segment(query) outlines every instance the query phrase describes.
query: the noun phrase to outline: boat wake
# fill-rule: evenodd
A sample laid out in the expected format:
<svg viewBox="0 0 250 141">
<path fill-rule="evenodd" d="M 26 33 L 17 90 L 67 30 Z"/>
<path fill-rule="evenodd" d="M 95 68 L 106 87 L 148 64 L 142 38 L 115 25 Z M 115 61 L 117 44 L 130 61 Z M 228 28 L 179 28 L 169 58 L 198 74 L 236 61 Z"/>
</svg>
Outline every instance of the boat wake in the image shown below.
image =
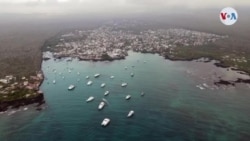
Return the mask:
<svg viewBox="0 0 250 141">
<path fill-rule="evenodd" d="M 102 100 L 108 105 L 110 105 L 108 101 L 104 98 Z"/>
</svg>

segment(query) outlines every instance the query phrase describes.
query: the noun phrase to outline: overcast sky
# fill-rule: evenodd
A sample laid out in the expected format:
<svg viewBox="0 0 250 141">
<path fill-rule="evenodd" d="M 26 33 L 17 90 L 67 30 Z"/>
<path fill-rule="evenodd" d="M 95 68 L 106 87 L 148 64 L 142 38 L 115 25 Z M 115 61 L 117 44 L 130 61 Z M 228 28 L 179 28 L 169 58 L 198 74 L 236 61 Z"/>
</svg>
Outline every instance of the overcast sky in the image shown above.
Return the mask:
<svg viewBox="0 0 250 141">
<path fill-rule="evenodd" d="M 214 8 L 219 8 L 221 9 L 228 6 L 237 7 L 243 6 L 250 7 L 250 0 L 190 0 L 0 0 L 0 13 L 43 13 L 50 14 L 85 13 L 123 13 L 121 12 L 128 13 L 134 13 L 153 12 L 157 12 L 164 11 L 168 12 L 175 11 L 180 11 L 183 9 L 191 9 Z"/>
</svg>

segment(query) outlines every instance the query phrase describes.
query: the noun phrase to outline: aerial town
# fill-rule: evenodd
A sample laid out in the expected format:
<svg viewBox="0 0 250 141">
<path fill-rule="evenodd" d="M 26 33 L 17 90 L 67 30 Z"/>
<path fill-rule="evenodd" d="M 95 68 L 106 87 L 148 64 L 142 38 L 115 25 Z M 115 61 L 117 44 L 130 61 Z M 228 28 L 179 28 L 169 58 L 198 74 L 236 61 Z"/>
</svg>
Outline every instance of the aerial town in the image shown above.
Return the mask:
<svg viewBox="0 0 250 141">
<path fill-rule="evenodd" d="M 221 39 L 228 37 L 219 35 L 202 32 L 194 31 L 183 29 L 172 28 L 168 29 L 163 29 L 147 30 L 136 33 L 127 29 L 123 24 L 122 26 L 114 24 L 116 25 L 105 25 L 93 30 L 77 30 L 63 34 L 57 37 L 51 41 L 46 44 L 45 50 L 53 52 L 53 57 L 59 59 L 63 57 L 70 57 L 77 58 L 80 60 L 91 60 L 95 61 L 108 60 L 124 59 L 128 55 L 126 51 L 131 50 L 138 52 L 147 53 L 157 53 L 163 56 L 166 52 L 171 54 L 174 48 L 178 46 L 179 47 L 197 47 L 209 44 Z M 48 57 L 44 57 L 45 60 L 50 58 Z"/>
</svg>

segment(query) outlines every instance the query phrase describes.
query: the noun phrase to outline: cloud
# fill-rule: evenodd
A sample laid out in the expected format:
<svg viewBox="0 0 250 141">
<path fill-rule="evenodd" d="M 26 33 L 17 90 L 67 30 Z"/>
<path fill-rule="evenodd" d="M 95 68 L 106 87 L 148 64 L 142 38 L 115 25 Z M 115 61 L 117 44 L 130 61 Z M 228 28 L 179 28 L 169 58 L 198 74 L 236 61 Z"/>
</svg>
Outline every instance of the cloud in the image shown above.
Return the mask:
<svg viewBox="0 0 250 141">
<path fill-rule="evenodd" d="M 229 6 L 235 7 L 236 6 L 250 6 L 250 0 L 225 0 L 221 1 L 215 0 L 205 0 L 207 1 L 201 0 L 0 0 L 0 13 L 48 13 L 52 14 L 55 13 L 76 13 L 80 12 L 85 13 L 103 13 L 107 12 L 111 13 L 128 12 L 132 13 L 133 12 L 144 12 L 167 11 L 180 11 L 184 9 L 191 9 L 214 8 L 221 8 Z"/>
</svg>

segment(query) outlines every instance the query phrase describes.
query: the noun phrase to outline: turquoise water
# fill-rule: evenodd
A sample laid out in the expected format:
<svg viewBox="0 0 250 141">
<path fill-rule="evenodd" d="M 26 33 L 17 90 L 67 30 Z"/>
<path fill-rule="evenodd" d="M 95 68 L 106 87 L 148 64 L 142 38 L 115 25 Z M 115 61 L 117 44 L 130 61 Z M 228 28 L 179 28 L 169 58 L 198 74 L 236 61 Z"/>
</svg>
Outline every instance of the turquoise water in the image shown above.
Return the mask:
<svg viewBox="0 0 250 141">
<path fill-rule="evenodd" d="M 168 61 L 157 55 L 149 54 L 143 54 L 130 52 L 128 57 L 124 60 L 109 62 L 89 62 L 73 60 L 72 62 L 50 60 L 43 63 L 42 68 L 46 78 L 41 88 L 45 92 L 46 105 L 46 109 L 41 111 L 36 111 L 31 108 L 26 111 L 18 112 L 12 115 L 4 114 L 0 115 L 0 140 L 5 141 L 106 141 L 137 141 L 141 140 L 148 141 L 246 141 L 250 140 L 250 99 L 249 88 L 243 86 L 238 88 L 225 90 L 221 89 L 217 90 L 211 90 L 207 89 L 202 91 L 197 89 L 195 79 L 192 79 L 184 73 L 185 68 L 178 62 Z M 104 96 L 106 90 L 110 91 L 109 95 L 104 98 L 108 100 L 108 105 L 101 111 L 97 110 L 98 105 Z M 105 128 L 100 126 L 102 120 L 107 117 L 112 120 L 109 126 Z M 85 76 L 89 75 L 93 82 L 93 86 L 87 86 Z M 125 118 L 130 110 L 135 110 L 135 115 L 131 118 Z M 95 100 L 89 104 L 84 101 L 90 96 L 94 96 Z M 74 84 L 77 87 L 72 91 L 66 90 L 70 84 Z M 120 86 L 122 82 L 127 82 L 128 86 L 125 89 Z M 125 97 L 128 93 L 132 96 L 131 100 L 126 101 Z M 99 78 L 92 77 L 96 73 L 102 73 Z M 106 83 L 106 88 L 100 88 L 101 83 Z M 141 98 L 140 94 L 144 90 L 145 96 Z M 129 76 L 131 72 L 135 74 L 133 78 Z M 110 79 L 111 74 L 115 76 L 115 79 Z M 71 68 L 71 74 L 67 71 Z M 52 83 L 55 78 L 56 84 Z M 123 67 L 128 67 L 127 71 Z M 52 71 L 55 69 L 56 73 Z"/>
</svg>

